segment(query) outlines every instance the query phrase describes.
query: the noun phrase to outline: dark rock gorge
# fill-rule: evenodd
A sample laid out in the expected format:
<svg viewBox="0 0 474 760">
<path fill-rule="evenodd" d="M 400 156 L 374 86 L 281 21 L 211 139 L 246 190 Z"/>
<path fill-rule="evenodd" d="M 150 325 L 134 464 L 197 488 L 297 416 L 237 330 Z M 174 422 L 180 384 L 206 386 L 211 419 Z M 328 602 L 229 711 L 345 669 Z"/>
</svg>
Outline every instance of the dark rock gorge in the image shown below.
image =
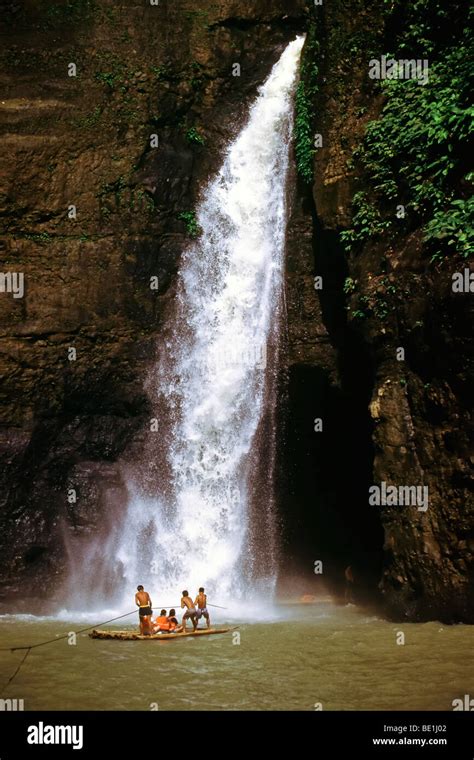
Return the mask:
<svg viewBox="0 0 474 760">
<path fill-rule="evenodd" d="M 25 299 L 0 295 L 2 390 L 0 546 L 1 609 L 43 611 L 64 583 L 71 550 L 108 526 L 127 498 L 117 460 L 136 445 L 150 415 L 142 378 L 154 358 L 164 314 L 171 299 L 181 250 L 187 243 L 200 186 L 214 170 L 257 89 L 289 40 L 313 25 L 320 46 L 303 54 L 319 66 L 312 127 L 324 143 L 313 155 L 314 180 L 306 184 L 293 166 L 289 198 L 286 292 L 288 327 L 283 337 L 278 474 L 282 591 L 292 577 L 302 578 L 309 594 L 317 583 L 313 562 L 323 561 L 325 589 L 341 592 L 348 563 L 354 568 L 358 600 L 371 603 L 395 619 L 472 622 L 474 537 L 468 443 L 468 296 L 453 296 L 450 275 L 462 265 L 456 259 L 443 267 L 431 267 L 415 227 L 394 242 L 370 241 L 355 255 L 344 253 L 339 233 L 350 226 L 356 175 L 348 162 L 370 118 L 376 118 L 384 102 L 367 77 L 366 36 L 384 52 L 385 21 L 382 0 L 327 0 L 320 6 L 298 0 L 159 1 L 155 6 L 144 0 L 27 0 L 5 3 L 2 13 L 2 94 L 3 189 L 0 202 L 3 271 L 25 272 Z M 429 486 L 430 504 L 426 513 L 413 507 L 369 506 L 368 487 L 378 483 Z M 355 319 L 346 282 L 357 282 L 359 299 L 376 299 L 382 292 L 391 305 L 386 319 Z M 149 289 L 152 276 L 158 276 L 159 290 Z M 397 348 L 405 348 L 405 362 L 397 361 Z M 318 417 L 323 421 L 323 432 L 313 430 Z M 322 277 L 323 289 L 315 289 L 315 276 Z M 78 502 L 67 500 L 73 488 Z M 156 133 L 158 149 L 149 143 Z"/>
</svg>

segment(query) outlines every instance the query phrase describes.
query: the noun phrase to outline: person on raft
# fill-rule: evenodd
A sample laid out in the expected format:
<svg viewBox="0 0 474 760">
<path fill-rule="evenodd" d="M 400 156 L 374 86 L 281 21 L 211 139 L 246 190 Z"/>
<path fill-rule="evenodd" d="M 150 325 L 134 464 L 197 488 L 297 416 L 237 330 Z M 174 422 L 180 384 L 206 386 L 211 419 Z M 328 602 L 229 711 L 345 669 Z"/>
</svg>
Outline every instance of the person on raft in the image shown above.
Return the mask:
<svg viewBox="0 0 474 760">
<path fill-rule="evenodd" d="M 153 622 L 153 631 L 155 634 L 164 633 L 178 633 L 182 631 L 182 626 L 179 625 L 176 616 L 175 618 L 176 613 L 175 609 L 170 609 L 170 614 L 166 616 L 166 610 L 162 609 L 160 613 Z"/>
<path fill-rule="evenodd" d="M 181 625 L 180 626 L 176 617 L 176 611 L 174 608 L 170 610 L 169 614 L 168 618 L 167 618 L 170 624 L 170 632 L 176 633 L 181 632 L 182 632 L 183 629 Z"/>
<path fill-rule="evenodd" d="M 203 616 L 206 620 L 208 630 L 211 626 L 209 613 L 207 609 L 207 596 L 204 592 L 204 587 L 200 587 L 194 603 L 197 607 L 198 616 L 198 620 Z"/>
<path fill-rule="evenodd" d="M 153 622 L 153 633 L 169 633 L 171 630 L 171 625 L 166 612 L 166 609 L 162 609 L 159 616 L 157 616 Z"/>
<path fill-rule="evenodd" d="M 193 627 L 194 632 L 197 628 L 198 619 L 198 614 L 194 604 L 187 590 L 183 590 L 182 595 L 181 604 L 181 608 L 187 607 L 183 616 L 182 623 L 183 631 L 186 631 L 186 624 L 188 619 L 192 619 L 191 620 Z"/>
<path fill-rule="evenodd" d="M 137 585 L 137 592 L 135 595 L 135 602 L 139 609 L 139 613 L 140 633 L 143 635 L 150 635 L 152 631 L 151 630 L 152 602 L 149 594 L 144 589 L 143 585 Z"/>
</svg>

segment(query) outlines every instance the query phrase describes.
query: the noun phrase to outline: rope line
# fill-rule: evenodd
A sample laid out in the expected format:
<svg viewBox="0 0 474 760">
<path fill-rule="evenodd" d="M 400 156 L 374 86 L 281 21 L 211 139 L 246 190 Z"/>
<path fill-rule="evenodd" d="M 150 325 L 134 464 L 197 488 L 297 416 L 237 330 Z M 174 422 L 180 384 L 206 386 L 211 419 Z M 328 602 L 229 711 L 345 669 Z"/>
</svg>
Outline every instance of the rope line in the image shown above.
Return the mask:
<svg viewBox="0 0 474 760">
<path fill-rule="evenodd" d="M 26 650 L 25 654 L 15 671 L 6 683 L 2 690 L 3 693 L 12 682 L 25 662 L 31 650 L 35 648 L 69 638 L 70 634 L 73 633 L 76 635 L 86 632 L 131 615 L 137 613 L 138 609 L 135 610 L 102 622 L 74 632 L 69 632 L 65 635 L 56 637 L 33 645 L 12 647 L 4 647 L 0 648 L 0 651 L 8 651 L 12 652 Z M 163 605 L 163 607 L 169 608 L 178 607 L 178 605 Z M 217 605 L 209 605 L 207 606 L 223 609 L 228 609 Z"/>
<path fill-rule="evenodd" d="M 23 658 L 19 664 L 17 668 L 13 674 L 6 683 L 4 687 L 3 688 L 2 692 L 6 691 L 7 688 L 14 679 L 15 677 L 18 673 L 25 661 L 31 650 L 28 648 Z"/>
<path fill-rule="evenodd" d="M 35 644 L 27 646 L 9 647 L 4 647 L 0 648 L 0 651 L 7 651 L 30 650 L 41 646 L 68 638 L 71 632 L 67 633 L 67 634 Z M 129 616 L 138 612 L 138 608 L 130 612 L 113 618 L 74 632 L 77 635 L 84 632 L 97 628 L 114 621 Z M 162 605 L 162 606 L 170 609 L 179 605 L 174 605 Z M 213 607 L 217 607 L 221 609 L 228 609 L 217 605 L 207 605 Z"/>
<path fill-rule="evenodd" d="M 0 648 L 0 651 L 11 651 L 11 652 L 25 649 L 30 650 L 34 648 L 58 641 L 68 638 L 71 632 L 67 633 L 67 634 L 35 644 L 27 646 L 11 647 L 6 647 Z M 76 635 L 101 626 L 106 624 L 133 614 L 136 614 L 137 610 L 133 611 L 125 614 L 111 619 L 98 624 L 93 625 L 88 627 L 74 632 Z"/>
</svg>

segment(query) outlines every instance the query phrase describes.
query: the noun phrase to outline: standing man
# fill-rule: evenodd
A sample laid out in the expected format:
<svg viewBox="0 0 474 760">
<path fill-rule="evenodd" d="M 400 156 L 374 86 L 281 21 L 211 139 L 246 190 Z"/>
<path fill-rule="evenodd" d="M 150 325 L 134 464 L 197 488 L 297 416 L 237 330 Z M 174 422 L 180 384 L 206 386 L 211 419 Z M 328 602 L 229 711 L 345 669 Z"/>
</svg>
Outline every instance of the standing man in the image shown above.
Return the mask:
<svg viewBox="0 0 474 760">
<path fill-rule="evenodd" d="M 195 631 L 197 627 L 198 618 L 196 609 L 192 600 L 187 590 L 183 590 L 182 595 L 181 604 L 181 608 L 187 607 L 182 620 L 183 632 L 187 631 L 186 630 L 186 624 L 188 619 L 192 619 L 191 620 L 193 627 L 193 631 Z"/>
<path fill-rule="evenodd" d="M 152 602 L 149 594 L 144 589 L 143 585 L 139 585 L 137 588 L 137 592 L 135 595 L 135 602 L 139 609 L 140 634 L 144 635 L 151 635 L 151 629 Z"/>
<path fill-rule="evenodd" d="M 202 615 L 206 620 L 208 630 L 211 626 L 210 621 L 210 617 L 209 613 L 207 609 L 207 596 L 204 592 L 204 587 L 200 587 L 198 595 L 196 597 L 194 604 L 197 605 L 198 615 L 198 620 Z"/>
</svg>

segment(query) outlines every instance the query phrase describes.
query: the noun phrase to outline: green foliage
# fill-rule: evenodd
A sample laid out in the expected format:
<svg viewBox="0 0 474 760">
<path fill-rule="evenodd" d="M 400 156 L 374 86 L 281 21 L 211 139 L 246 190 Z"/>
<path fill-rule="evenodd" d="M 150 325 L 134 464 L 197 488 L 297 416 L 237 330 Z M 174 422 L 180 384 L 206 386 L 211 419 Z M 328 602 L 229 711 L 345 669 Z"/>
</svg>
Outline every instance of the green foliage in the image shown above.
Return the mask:
<svg viewBox="0 0 474 760">
<path fill-rule="evenodd" d="M 305 83 L 300 81 L 297 88 L 295 102 L 295 150 L 297 171 L 305 182 L 311 183 L 313 176 L 313 172 L 312 159 L 315 152 L 313 147 L 312 134 L 312 107 L 306 93 Z"/>
<path fill-rule="evenodd" d="M 116 73 L 112 72 L 99 72 L 94 75 L 96 80 L 105 84 L 112 90 L 115 88 L 115 84 L 120 80 L 120 75 Z"/>
<path fill-rule="evenodd" d="M 395 304 L 391 296 L 395 296 L 398 288 L 385 278 L 373 280 L 372 286 L 367 294 L 358 296 L 357 301 L 357 308 L 351 312 L 352 319 L 365 319 L 370 317 L 374 317 L 383 322 L 395 308 Z M 351 295 L 355 289 L 355 284 L 350 278 L 346 278 L 346 282 L 344 286 L 344 292 Z M 348 311 L 350 307 L 346 307 Z"/>
<path fill-rule="evenodd" d="M 182 212 L 177 217 L 182 220 L 186 223 L 186 227 L 187 233 L 191 238 L 197 238 L 200 233 L 201 233 L 201 229 L 197 221 L 196 216 L 194 211 L 188 211 Z"/>
<path fill-rule="evenodd" d="M 43 232 L 39 233 L 26 233 L 24 236 L 26 239 L 31 240 L 37 243 L 42 244 L 48 244 L 52 242 L 53 238 L 51 234 L 47 232 Z"/>
<path fill-rule="evenodd" d="M 300 78 L 295 97 L 295 114 L 294 137 L 296 164 L 298 173 L 305 183 L 311 183 L 313 178 L 313 158 L 315 151 L 313 144 L 313 126 L 315 114 L 315 100 L 318 89 L 318 67 L 315 59 L 319 51 L 319 47 L 314 24 L 311 24 L 309 29 L 307 38 L 302 55 L 300 70 Z"/>
<path fill-rule="evenodd" d="M 423 57 L 437 52 L 439 39 L 448 39 L 456 34 L 465 18 L 465 13 L 469 4 L 461 0 L 452 0 L 448 6 L 444 0 L 413 0 L 409 3 L 404 0 L 383 0 L 384 14 L 387 21 L 393 24 L 394 29 L 402 28 L 398 43 L 398 49 L 404 58 L 406 53 L 411 57 L 416 53 L 416 58 Z"/>
<path fill-rule="evenodd" d="M 370 195 L 359 193 L 354 196 L 352 226 L 340 235 L 347 249 L 351 249 L 380 234 L 421 227 L 428 247 L 436 243 L 440 249 L 432 258 L 441 258 L 450 250 L 467 257 L 474 235 L 472 202 L 468 200 L 470 176 L 465 175 L 464 164 L 469 138 L 474 126 L 474 109 L 470 102 L 473 80 L 472 66 L 473 48 L 470 32 L 460 24 L 447 48 L 442 49 L 443 30 L 451 11 L 438 0 L 418 0 L 409 8 L 399 0 L 384 0 L 388 15 L 395 14 L 404 21 L 404 30 L 398 41 L 397 52 L 387 55 L 396 59 L 430 54 L 429 83 L 423 86 L 413 79 L 385 80 L 380 85 L 385 101 L 380 117 L 368 123 L 362 145 L 354 152 L 353 159 L 359 168 L 364 185 L 370 187 Z M 406 221 L 398 219 L 395 212 L 398 204 L 405 205 Z"/>
<path fill-rule="evenodd" d="M 152 66 L 150 67 L 150 71 L 155 77 L 157 81 L 171 81 L 174 77 L 171 68 L 168 64 L 164 64 L 166 65 Z"/>
<path fill-rule="evenodd" d="M 118 55 L 111 51 L 107 50 L 102 50 L 97 53 L 96 59 L 98 64 L 101 68 L 94 76 L 95 80 L 107 86 L 110 91 L 118 90 L 124 94 L 128 91 L 130 84 L 125 85 L 125 81 L 133 79 L 134 75 L 133 71 L 128 65 L 127 61 L 122 60 Z"/>
<path fill-rule="evenodd" d="M 355 291 L 356 287 L 356 282 L 350 277 L 346 277 L 344 283 L 343 288 L 344 294 L 349 295 Z"/>
<path fill-rule="evenodd" d="M 381 281 L 381 285 L 383 286 L 385 293 L 387 293 L 391 295 L 396 295 L 397 293 L 397 286 L 390 282 L 391 281 L 387 278 L 383 278 Z"/>
<path fill-rule="evenodd" d="M 102 110 L 100 106 L 96 106 L 91 113 L 79 118 L 75 121 L 75 125 L 80 128 L 90 128 L 98 124 L 102 116 Z"/>
<path fill-rule="evenodd" d="M 138 206 L 138 210 L 145 210 L 145 212 L 150 213 L 155 210 L 155 206 L 153 198 L 149 193 L 147 193 L 142 189 L 138 189 L 135 193 L 131 203 L 132 207 Z"/>
<path fill-rule="evenodd" d="M 385 299 L 381 298 L 377 298 L 374 303 L 373 308 L 373 312 L 376 317 L 380 320 L 384 320 L 388 315 L 391 309 L 388 303 Z"/>
<path fill-rule="evenodd" d="M 194 144 L 201 145 L 201 146 L 205 145 L 205 140 L 195 127 L 192 127 L 186 131 L 186 138 L 189 143 Z"/>
<path fill-rule="evenodd" d="M 118 90 L 125 96 L 122 102 L 126 103 L 133 97 L 129 91 L 133 87 L 131 81 L 137 86 L 136 72 L 132 69 L 126 63 L 113 53 L 106 51 L 97 56 L 100 64 L 106 69 L 98 72 L 93 76 L 97 81 L 106 85 L 110 91 Z"/>
<path fill-rule="evenodd" d="M 441 243 L 442 250 L 447 246 L 453 246 L 466 259 L 474 248 L 474 197 L 466 199 L 453 200 L 448 208 L 436 211 L 433 217 L 425 227 L 425 241 Z M 439 251 L 432 256 L 433 261 L 443 258 Z"/>
<path fill-rule="evenodd" d="M 194 11 L 187 11 L 183 13 L 183 17 L 188 20 L 193 22 L 201 19 L 207 22 L 208 16 L 208 11 L 204 10 L 196 10 Z"/>
<path fill-rule="evenodd" d="M 203 86 L 205 82 L 202 65 L 198 61 L 193 61 L 191 65 L 191 69 L 192 75 L 190 81 L 190 83 L 193 89 L 196 90 Z"/>
<path fill-rule="evenodd" d="M 353 208 L 352 227 L 341 232 L 340 238 L 347 251 L 351 250 L 354 245 L 379 236 L 390 226 L 390 222 L 382 219 L 381 215 L 376 206 L 369 202 L 368 198 L 366 193 L 361 191 L 355 194 L 353 198 Z"/>
<path fill-rule="evenodd" d="M 375 50 L 376 40 L 376 30 L 372 31 L 366 29 L 354 32 L 344 40 L 343 49 L 343 54 L 353 57 L 360 55 L 364 55 L 365 58 L 371 58 L 371 51 Z"/>
</svg>

